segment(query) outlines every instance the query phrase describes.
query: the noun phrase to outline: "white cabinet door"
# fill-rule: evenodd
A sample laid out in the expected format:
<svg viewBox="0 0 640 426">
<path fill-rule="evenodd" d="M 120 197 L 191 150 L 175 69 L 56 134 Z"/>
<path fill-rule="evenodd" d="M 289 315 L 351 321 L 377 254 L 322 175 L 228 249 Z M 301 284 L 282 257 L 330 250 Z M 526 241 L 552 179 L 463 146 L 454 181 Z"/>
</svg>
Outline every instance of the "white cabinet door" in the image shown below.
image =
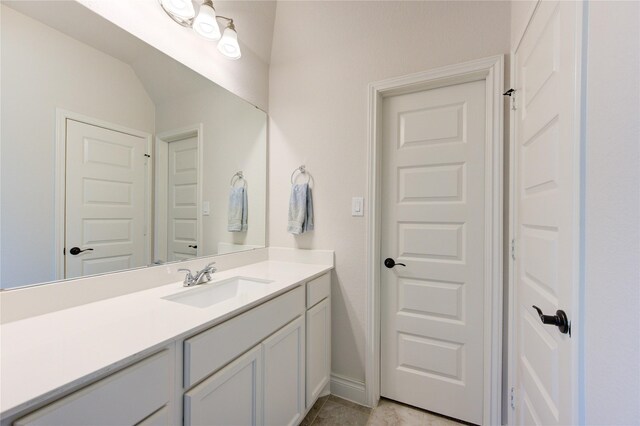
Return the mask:
<svg viewBox="0 0 640 426">
<path fill-rule="evenodd" d="M 143 420 L 135 426 L 168 426 L 172 424 L 170 420 L 171 414 L 168 406 L 165 406 L 160 409 Z"/>
<path fill-rule="evenodd" d="M 305 365 L 305 327 L 304 316 L 300 316 L 263 342 L 264 366 L 264 424 L 277 426 L 292 425 L 299 423 L 305 410 L 305 391 L 304 387 Z"/>
<path fill-rule="evenodd" d="M 330 299 L 328 297 L 307 311 L 306 320 L 306 401 L 307 407 L 311 406 L 315 401 L 329 381 L 331 367 L 330 363 L 331 357 L 331 316 Z"/>
<path fill-rule="evenodd" d="M 262 345 L 258 345 L 206 380 L 185 394 L 184 401 L 184 426 L 205 425 L 209 426 L 220 425 L 262 425 L 262 404 L 263 396 L 262 373 Z"/>
</svg>

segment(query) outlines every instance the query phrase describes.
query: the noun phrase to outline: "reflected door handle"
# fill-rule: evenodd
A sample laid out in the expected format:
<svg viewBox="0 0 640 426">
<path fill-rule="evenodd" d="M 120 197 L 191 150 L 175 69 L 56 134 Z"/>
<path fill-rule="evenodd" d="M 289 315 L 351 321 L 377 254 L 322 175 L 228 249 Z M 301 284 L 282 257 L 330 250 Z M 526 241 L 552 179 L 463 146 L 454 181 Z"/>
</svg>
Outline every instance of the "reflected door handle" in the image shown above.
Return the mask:
<svg viewBox="0 0 640 426">
<path fill-rule="evenodd" d="M 567 317 L 566 313 L 562 310 L 557 310 L 555 316 L 548 315 L 544 315 L 541 309 L 534 305 L 532 307 L 536 310 L 543 324 L 550 325 L 554 325 L 558 327 L 560 332 L 564 334 L 570 334 L 570 324 Z"/>
<path fill-rule="evenodd" d="M 197 249 L 197 245 L 188 245 L 189 248 Z"/>
<path fill-rule="evenodd" d="M 390 269 L 398 265 L 406 267 L 406 265 L 402 263 L 396 263 L 394 259 L 390 258 L 386 258 L 388 259 L 385 259 L 384 264 L 386 267 Z"/>
<path fill-rule="evenodd" d="M 70 254 L 73 255 L 77 255 L 85 251 L 93 251 L 93 248 L 81 249 L 78 247 L 72 247 L 69 251 Z"/>
</svg>

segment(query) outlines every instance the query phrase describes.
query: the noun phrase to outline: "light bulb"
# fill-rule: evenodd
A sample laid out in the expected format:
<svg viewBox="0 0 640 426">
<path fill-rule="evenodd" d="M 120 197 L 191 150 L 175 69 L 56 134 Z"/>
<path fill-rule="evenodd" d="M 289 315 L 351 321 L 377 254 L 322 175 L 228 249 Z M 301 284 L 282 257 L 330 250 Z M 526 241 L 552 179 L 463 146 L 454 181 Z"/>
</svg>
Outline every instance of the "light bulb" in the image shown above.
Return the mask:
<svg viewBox="0 0 640 426">
<path fill-rule="evenodd" d="M 185 19 L 192 19 L 195 15 L 195 10 L 193 4 L 191 0 L 161 0 L 162 6 L 170 13 L 180 18 Z"/>
<path fill-rule="evenodd" d="M 223 35 L 219 42 L 217 47 L 220 52 L 227 57 L 231 59 L 238 59 L 241 57 L 241 53 L 237 38 L 237 34 L 235 30 L 231 27 L 227 27 L 224 31 Z"/>
<path fill-rule="evenodd" d="M 212 40 L 218 40 L 221 36 L 220 29 L 216 20 L 216 15 L 215 11 L 211 5 L 205 3 L 201 6 L 198 14 L 193 23 L 193 29 L 202 37 Z"/>
</svg>

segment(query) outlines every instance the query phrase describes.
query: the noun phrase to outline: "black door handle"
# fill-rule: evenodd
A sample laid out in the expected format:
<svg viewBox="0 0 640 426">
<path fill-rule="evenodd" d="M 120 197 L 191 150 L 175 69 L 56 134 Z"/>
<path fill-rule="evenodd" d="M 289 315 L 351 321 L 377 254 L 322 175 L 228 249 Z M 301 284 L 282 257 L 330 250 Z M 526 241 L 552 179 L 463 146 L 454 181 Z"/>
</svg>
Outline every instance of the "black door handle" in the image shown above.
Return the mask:
<svg viewBox="0 0 640 426">
<path fill-rule="evenodd" d="M 390 258 L 386 258 L 388 259 L 385 259 L 384 264 L 386 267 L 390 269 L 396 266 L 397 265 L 406 267 L 406 265 L 402 263 L 396 263 L 394 259 Z"/>
<path fill-rule="evenodd" d="M 188 245 L 189 248 L 197 249 L 197 245 Z"/>
<path fill-rule="evenodd" d="M 536 310 L 543 324 L 554 325 L 558 327 L 560 332 L 564 334 L 570 334 L 570 324 L 567 317 L 566 313 L 562 310 L 557 310 L 555 316 L 548 315 L 544 315 L 540 308 L 534 305 L 532 307 Z"/>
<path fill-rule="evenodd" d="M 77 255 L 85 251 L 93 251 L 93 248 L 81 249 L 78 247 L 72 247 L 69 251 L 70 254 L 73 255 Z"/>
</svg>

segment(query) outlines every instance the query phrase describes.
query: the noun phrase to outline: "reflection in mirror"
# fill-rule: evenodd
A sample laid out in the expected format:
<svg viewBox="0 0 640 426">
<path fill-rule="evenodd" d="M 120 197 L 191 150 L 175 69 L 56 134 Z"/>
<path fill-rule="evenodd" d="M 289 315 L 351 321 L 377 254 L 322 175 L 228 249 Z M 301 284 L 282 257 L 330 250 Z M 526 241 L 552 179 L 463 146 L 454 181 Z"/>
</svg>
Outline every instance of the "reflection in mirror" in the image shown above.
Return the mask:
<svg viewBox="0 0 640 426">
<path fill-rule="evenodd" d="M 0 288 L 5 289 L 35 284 L 265 246 L 266 168 L 266 114 L 73 1 L 6 1 L 1 3 L 1 123 Z"/>
</svg>

